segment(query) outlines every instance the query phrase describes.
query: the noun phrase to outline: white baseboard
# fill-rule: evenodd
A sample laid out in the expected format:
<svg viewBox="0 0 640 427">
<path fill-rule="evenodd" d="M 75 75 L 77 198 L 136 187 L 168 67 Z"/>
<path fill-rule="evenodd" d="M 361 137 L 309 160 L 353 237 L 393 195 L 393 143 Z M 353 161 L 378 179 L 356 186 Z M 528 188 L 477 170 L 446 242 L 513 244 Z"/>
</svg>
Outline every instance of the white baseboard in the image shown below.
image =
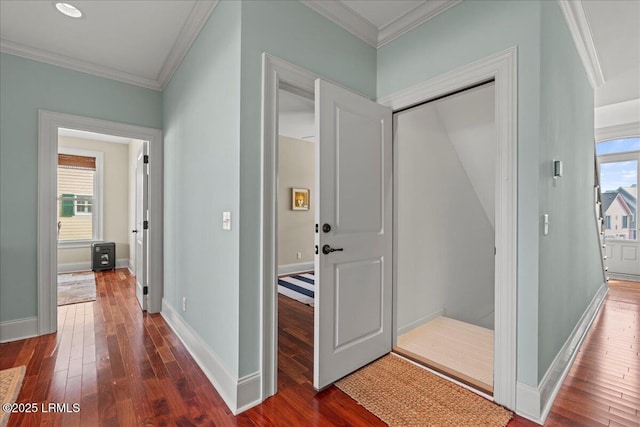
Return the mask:
<svg viewBox="0 0 640 427">
<path fill-rule="evenodd" d="M 444 315 L 444 309 L 431 313 L 408 324 L 398 328 L 397 335 L 399 336 L 412 330 L 422 325 L 443 315 Z"/>
<path fill-rule="evenodd" d="M 135 272 L 135 267 L 132 265 L 131 260 L 127 260 L 127 267 L 129 271 L 132 276 L 135 276 L 134 270 Z"/>
<path fill-rule="evenodd" d="M 282 265 L 278 266 L 278 276 L 282 275 L 289 274 L 305 272 L 314 270 L 314 262 L 306 262 L 304 263 L 290 264 L 286 265 Z"/>
<path fill-rule="evenodd" d="M 572 332 L 555 358 L 537 387 L 518 382 L 517 387 L 516 412 L 520 415 L 539 424 L 543 425 L 553 404 L 556 396 L 563 382 L 567 375 L 585 337 L 606 297 L 608 290 L 607 284 L 603 283 L 596 293 Z"/>
<path fill-rule="evenodd" d="M 230 373 L 213 350 L 179 314 L 167 301 L 163 298 L 161 315 L 176 334 L 222 398 L 234 415 L 261 403 L 261 376 L 259 372 L 237 379 Z"/>
<path fill-rule="evenodd" d="M 91 271 L 91 261 L 85 261 L 87 262 L 74 263 L 58 264 L 57 269 L 57 273 L 66 273 L 87 271 Z M 129 266 L 129 259 L 116 259 L 116 268 L 124 268 Z"/>
<path fill-rule="evenodd" d="M 262 403 L 262 384 L 260 371 L 239 379 L 237 389 L 237 409 L 233 414 L 238 414 L 253 407 Z"/>
<path fill-rule="evenodd" d="M 9 321 L 0 322 L 0 343 L 2 343 L 34 337 L 38 335 L 38 327 L 37 316 Z"/>
</svg>

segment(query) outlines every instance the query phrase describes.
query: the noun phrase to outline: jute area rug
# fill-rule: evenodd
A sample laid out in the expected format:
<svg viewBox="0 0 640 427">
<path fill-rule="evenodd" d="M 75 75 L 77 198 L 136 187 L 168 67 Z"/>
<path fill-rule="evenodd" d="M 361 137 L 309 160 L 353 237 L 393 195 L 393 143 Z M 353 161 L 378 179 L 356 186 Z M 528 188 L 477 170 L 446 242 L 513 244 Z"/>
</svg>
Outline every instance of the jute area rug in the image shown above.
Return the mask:
<svg viewBox="0 0 640 427">
<path fill-rule="evenodd" d="M 15 403 L 21 388 L 26 369 L 25 365 L 13 368 L 7 369 L 0 371 L 0 404 L 10 403 Z M 5 412 L 3 409 L 0 413 L 0 426 L 5 427 L 8 423 L 10 412 Z"/>
<path fill-rule="evenodd" d="M 58 306 L 96 300 L 96 286 L 95 277 L 93 272 L 83 273 L 60 274 L 57 276 L 58 298 Z"/>
<path fill-rule="evenodd" d="M 488 427 L 492 426 L 505 427 L 512 417 L 512 413 L 482 397 L 411 363 L 397 356 L 390 354 L 380 359 L 339 381 L 335 385 L 379 418 L 390 426 L 415 426 Z"/>
</svg>

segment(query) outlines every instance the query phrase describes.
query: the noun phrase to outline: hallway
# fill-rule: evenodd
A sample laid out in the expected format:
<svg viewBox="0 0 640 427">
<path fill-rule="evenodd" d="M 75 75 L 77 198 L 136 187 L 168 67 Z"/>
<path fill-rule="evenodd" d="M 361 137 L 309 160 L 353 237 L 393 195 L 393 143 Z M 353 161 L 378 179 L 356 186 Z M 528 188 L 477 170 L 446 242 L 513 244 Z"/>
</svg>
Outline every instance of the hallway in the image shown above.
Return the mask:
<svg viewBox="0 0 640 427">
<path fill-rule="evenodd" d="M 281 426 L 302 425 L 331 425 L 372 426 L 384 424 L 335 387 L 316 393 L 311 386 L 313 347 L 313 309 L 280 296 L 280 341 L 279 392 L 276 396 L 236 417 L 232 415 L 216 391 L 160 315 L 141 314 L 134 292 L 134 279 L 127 270 L 97 273 L 97 301 L 60 307 L 59 312 L 59 333 L 0 345 L 0 369 L 22 365 L 28 366 L 18 402 L 80 402 L 80 413 L 63 413 L 13 414 L 8 426 L 53 424 L 66 426 L 121 425 L 176 425 L 180 426 L 205 425 Z M 640 339 L 640 289 L 636 283 L 612 281 L 610 292 L 558 396 L 547 421 L 547 426 L 638 426 L 640 421 L 640 361 L 638 350 Z M 535 426 L 531 422 L 516 416 L 509 426 Z"/>
</svg>

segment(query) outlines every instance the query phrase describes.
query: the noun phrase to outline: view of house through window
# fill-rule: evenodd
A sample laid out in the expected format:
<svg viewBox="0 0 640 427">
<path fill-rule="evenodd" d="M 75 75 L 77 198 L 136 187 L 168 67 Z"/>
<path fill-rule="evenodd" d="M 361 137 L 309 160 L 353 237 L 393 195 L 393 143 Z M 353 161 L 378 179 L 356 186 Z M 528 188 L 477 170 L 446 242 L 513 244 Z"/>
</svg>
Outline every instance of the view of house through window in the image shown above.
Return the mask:
<svg viewBox="0 0 640 427">
<path fill-rule="evenodd" d="M 58 154 L 58 216 L 57 220 L 58 228 L 58 241 L 67 241 L 95 240 L 94 208 L 97 202 L 95 196 L 96 161 L 95 157 L 66 154 Z"/>
<path fill-rule="evenodd" d="M 602 197 L 602 208 L 604 215 L 604 235 L 606 239 L 636 240 L 638 227 L 636 215 L 637 211 L 638 167 L 640 156 L 640 138 L 626 138 L 596 143 L 596 152 L 598 156 L 600 167 L 600 185 Z"/>
</svg>

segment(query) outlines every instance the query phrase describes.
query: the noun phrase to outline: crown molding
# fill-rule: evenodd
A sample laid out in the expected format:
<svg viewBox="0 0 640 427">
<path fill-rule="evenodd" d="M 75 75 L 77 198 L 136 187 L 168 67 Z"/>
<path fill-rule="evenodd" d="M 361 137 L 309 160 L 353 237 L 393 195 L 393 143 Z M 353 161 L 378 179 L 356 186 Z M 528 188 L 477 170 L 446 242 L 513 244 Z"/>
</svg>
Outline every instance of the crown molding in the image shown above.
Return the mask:
<svg viewBox="0 0 640 427">
<path fill-rule="evenodd" d="M 419 26 L 452 7 L 462 2 L 462 0 L 434 0 L 422 4 L 409 12 L 379 29 L 377 45 L 378 48 L 398 38 L 409 31 Z"/>
<path fill-rule="evenodd" d="M 371 46 L 377 48 L 378 40 L 378 28 L 373 24 L 361 16 L 341 2 L 336 0 L 325 1 L 309 0 L 298 0 L 303 4 L 336 24 Z"/>
<path fill-rule="evenodd" d="M 49 51 L 39 49 L 13 42 L 4 39 L 0 39 L 0 52 L 20 56 L 29 59 L 93 75 L 155 90 L 160 92 L 161 88 L 159 83 L 154 79 L 143 77 L 111 68 L 53 53 Z"/>
<path fill-rule="evenodd" d="M 594 89 L 604 84 L 605 80 L 598 57 L 590 27 L 583 7 L 582 0 L 557 0 L 561 9 L 579 55 L 582 61 L 591 84 Z"/>
<path fill-rule="evenodd" d="M 0 52 L 11 54 L 65 68 L 142 87 L 162 92 L 186 55 L 189 49 L 208 20 L 218 3 L 218 0 L 196 2 L 192 10 L 164 62 L 157 79 L 149 78 L 73 58 L 48 51 L 17 43 L 4 39 L 0 39 Z"/>
<path fill-rule="evenodd" d="M 194 6 L 178 37 L 172 47 L 158 75 L 157 81 L 161 89 L 164 90 L 175 72 L 178 68 L 195 40 L 218 4 L 218 0 L 211 1 L 197 1 Z"/>
</svg>

